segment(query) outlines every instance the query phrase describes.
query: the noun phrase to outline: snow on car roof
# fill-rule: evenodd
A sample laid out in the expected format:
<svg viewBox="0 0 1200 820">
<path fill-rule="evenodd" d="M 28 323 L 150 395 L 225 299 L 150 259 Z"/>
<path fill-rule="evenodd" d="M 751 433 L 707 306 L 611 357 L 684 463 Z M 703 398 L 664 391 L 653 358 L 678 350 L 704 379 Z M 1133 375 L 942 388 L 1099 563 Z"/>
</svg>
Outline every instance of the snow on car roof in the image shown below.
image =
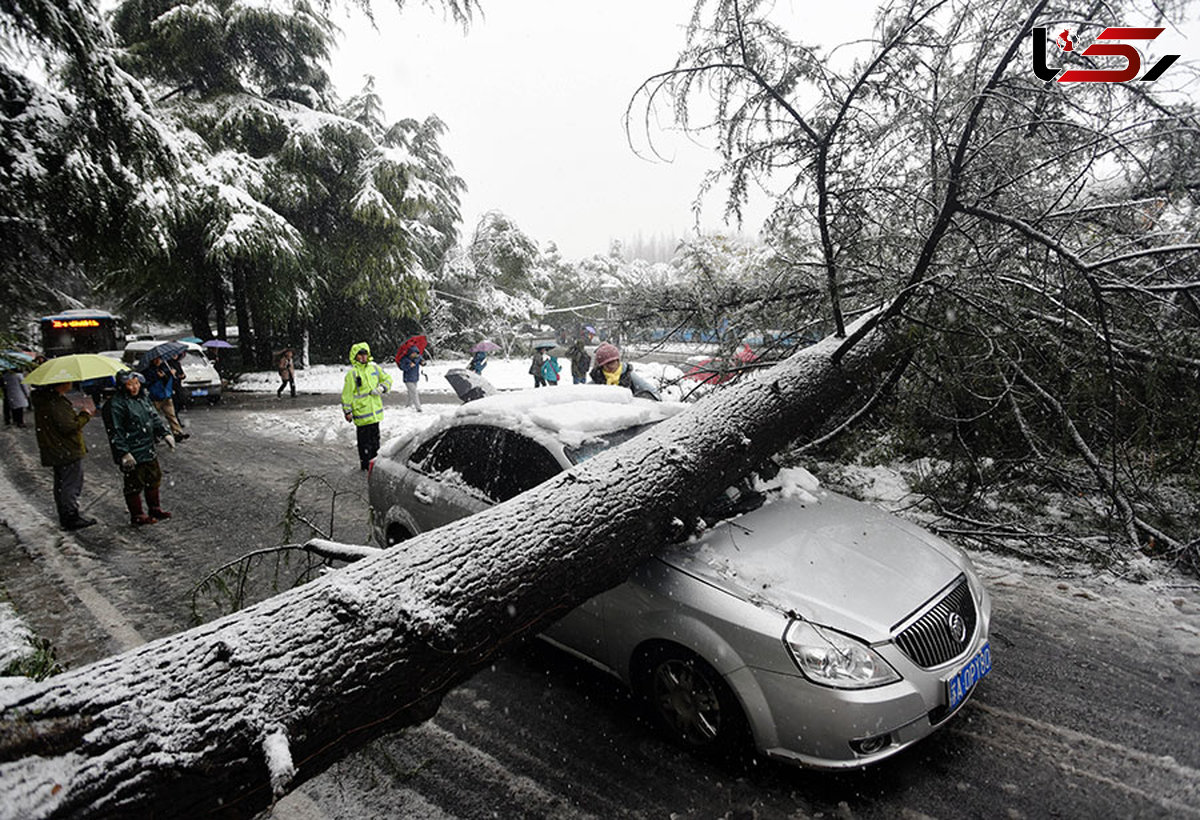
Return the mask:
<svg viewBox="0 0 1200 820">
<path fill-rule="evenodd" d="M 453 415 L 458 421 L 481 421 L 516 428 L 532 426 L 552 434 L 567 446 L 576 446 L 586 440 L 632 426 L 662 421 L 686 409 L 687 404 L 676 402 L 660 402 L 634 397 L 628 389 L 604 385 L 565 385 L 498 394 L 467 403 L 456 409 Z"/>
</svg>

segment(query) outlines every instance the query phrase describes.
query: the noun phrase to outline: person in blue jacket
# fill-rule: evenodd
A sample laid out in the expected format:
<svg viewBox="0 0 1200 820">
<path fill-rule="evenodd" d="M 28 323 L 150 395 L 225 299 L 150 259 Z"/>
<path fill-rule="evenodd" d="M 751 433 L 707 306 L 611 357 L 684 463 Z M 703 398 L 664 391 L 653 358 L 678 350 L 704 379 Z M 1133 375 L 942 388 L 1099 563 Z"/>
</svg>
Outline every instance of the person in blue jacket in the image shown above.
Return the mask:
<svg viewBox="0 0 1200 820">
<path fill-rule="evenodd" d="M 468 364 L 468 368 L 474 372 L 481 375 L 483 370 L 486 365 L 487 351 L 480 350 L 475 352 L 471 360 Z"/>
<path fill-rule="evenodd" d="M 417 385 L 420 378 L 420 367 L 424 360 L 420 350 L 414 344 L 398 362 L 403 375 L 402 378 L 407 392 L 408 406 L 413 408 L 418 412 L 422 411 Z"/>
<path fill-rule="evenodd" d="M 561 367 L 556 356 L 547 354 L 542 367 L 542 375 L 547 385 L 554 386 L 558 384 Z"/>
<path fill-rule="evenodd" d="M 189 437 L 178 420 L 174 400 L 175 373 L 167 362 L 161 357 L 155 357 L 143 374 L 147 384 L 147 389 L 151 403 L 163 416 L 176 440 L 181 441 Z"/>
</svg>

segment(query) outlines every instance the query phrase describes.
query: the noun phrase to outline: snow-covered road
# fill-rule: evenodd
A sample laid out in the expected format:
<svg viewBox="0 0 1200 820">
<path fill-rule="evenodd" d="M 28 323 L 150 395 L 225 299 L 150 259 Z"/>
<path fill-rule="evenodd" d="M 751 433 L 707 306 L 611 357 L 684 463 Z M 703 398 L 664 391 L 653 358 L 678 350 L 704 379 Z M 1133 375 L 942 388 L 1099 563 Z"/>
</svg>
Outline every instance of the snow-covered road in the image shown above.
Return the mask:
<svg viewBox="0 0 1200 820">
<path fill-rule="evenodd" d="M 866 772 L 822 775 L 763 763 L 744 768 L 702 761 L 665 744 L 639 719 L 629 696 L 606 675 L 542 646 L 531 646 L 497 662 L 449 694 L 436 718 L 424 725 L 373 742 L 306 784 L 275 808 L 275 818 L 364 817 L 764 817 L 1200 817 L 1200 595 L 1193 584 L 1164 577 L 1140 585 L 984 554 L 974 556 L 994 600 L 993 643 L 995 669 L 966 708 L 938 734 L 909 751 Z M 60 659 L 73 667 L 188 625 L 189 591 L 206 570 L 247 550 L 280 542 L 284 496 L 300 474 L 319 477 L 337 492 L 334 536 L 345 541 L 366 538 L 361 476 L 355 464 L 352 433 L 328 392 L 291 401 L 268 394 L 234 394 L 216 407 L 198 407 L 184 415 L 194 436 L 163 459 L 168 478 L 162 497 L 175 518 L 137 531 L 125 524 L 117 475 L 97 424 L 90 426 L 85 503 L 102 524 L 65 536 L 52 523 L 48 469 L 38 466 L 31 430 L 5 429 L 0 436 L 6 455 L 0 475 L 0 551 L 5 589 L 31 626 L 56 642 Z M 427 423 L 454 404 L 430 404 L 421 415 L 391 406 L 389 436 Z M 304 501 L 314 516 L 330 507 L 315 494 Z"/>
</svg>

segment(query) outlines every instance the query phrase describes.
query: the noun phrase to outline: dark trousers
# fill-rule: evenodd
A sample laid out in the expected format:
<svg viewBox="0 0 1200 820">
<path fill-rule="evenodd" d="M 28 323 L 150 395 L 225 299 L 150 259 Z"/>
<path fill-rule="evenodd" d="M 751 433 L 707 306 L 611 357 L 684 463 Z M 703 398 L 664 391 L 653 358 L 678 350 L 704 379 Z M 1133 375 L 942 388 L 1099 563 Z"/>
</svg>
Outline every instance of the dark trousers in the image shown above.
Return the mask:
<svg viewBox="0 0 1200 820">
<path fill-rule="evenodd" d="M 83 487 L 84 475 L 82 460 L 77 460 L 64 465 L 57 465 L 53 467 L 53 491 L 56 508 L 60 523 L 68 524 L 79 517 L 78 504 Z"/>
<path fill-rule="evenodd" d="M 380 444 L 380 427 L 379 423 L 358 426 L 356 430 L 357 446 L 361 470 L 367 470 L 370 461 L 378 454 Z"/>
<path fill-rule="evenodd" d="M 285 378 L 277 390 L 277 396 L 280 396 L 285 388 L 290 386 L 290 395 L 295 398 L 296 392 L 294 378 Z"/>
</svg>

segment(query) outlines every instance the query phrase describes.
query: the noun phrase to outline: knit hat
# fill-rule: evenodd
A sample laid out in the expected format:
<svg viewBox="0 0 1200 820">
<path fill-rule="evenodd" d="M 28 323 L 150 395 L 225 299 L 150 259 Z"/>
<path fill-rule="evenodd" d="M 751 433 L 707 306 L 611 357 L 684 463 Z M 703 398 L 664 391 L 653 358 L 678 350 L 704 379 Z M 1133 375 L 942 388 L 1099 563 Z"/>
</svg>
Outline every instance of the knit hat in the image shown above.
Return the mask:
<svg viewBox="0 0 1200 820">
<path fill-rule="evenodd" d="M 596 350 L 595 354 L 595 361 L 597 366 L 602 367 L 609 363 L 620 359 L 620 351 L 615 345 L 606 342 L 601 344 Z"/>
<path fill-rule="evenodd" d="M 115 379 L 117 386 L 124 387 L 127 382 L 132 379 L 135 379 L 142 382 L 145 382 L 145 377 L 141 374 L 131 370 L 122 370 L 116 374 Z"/>
</svg>

